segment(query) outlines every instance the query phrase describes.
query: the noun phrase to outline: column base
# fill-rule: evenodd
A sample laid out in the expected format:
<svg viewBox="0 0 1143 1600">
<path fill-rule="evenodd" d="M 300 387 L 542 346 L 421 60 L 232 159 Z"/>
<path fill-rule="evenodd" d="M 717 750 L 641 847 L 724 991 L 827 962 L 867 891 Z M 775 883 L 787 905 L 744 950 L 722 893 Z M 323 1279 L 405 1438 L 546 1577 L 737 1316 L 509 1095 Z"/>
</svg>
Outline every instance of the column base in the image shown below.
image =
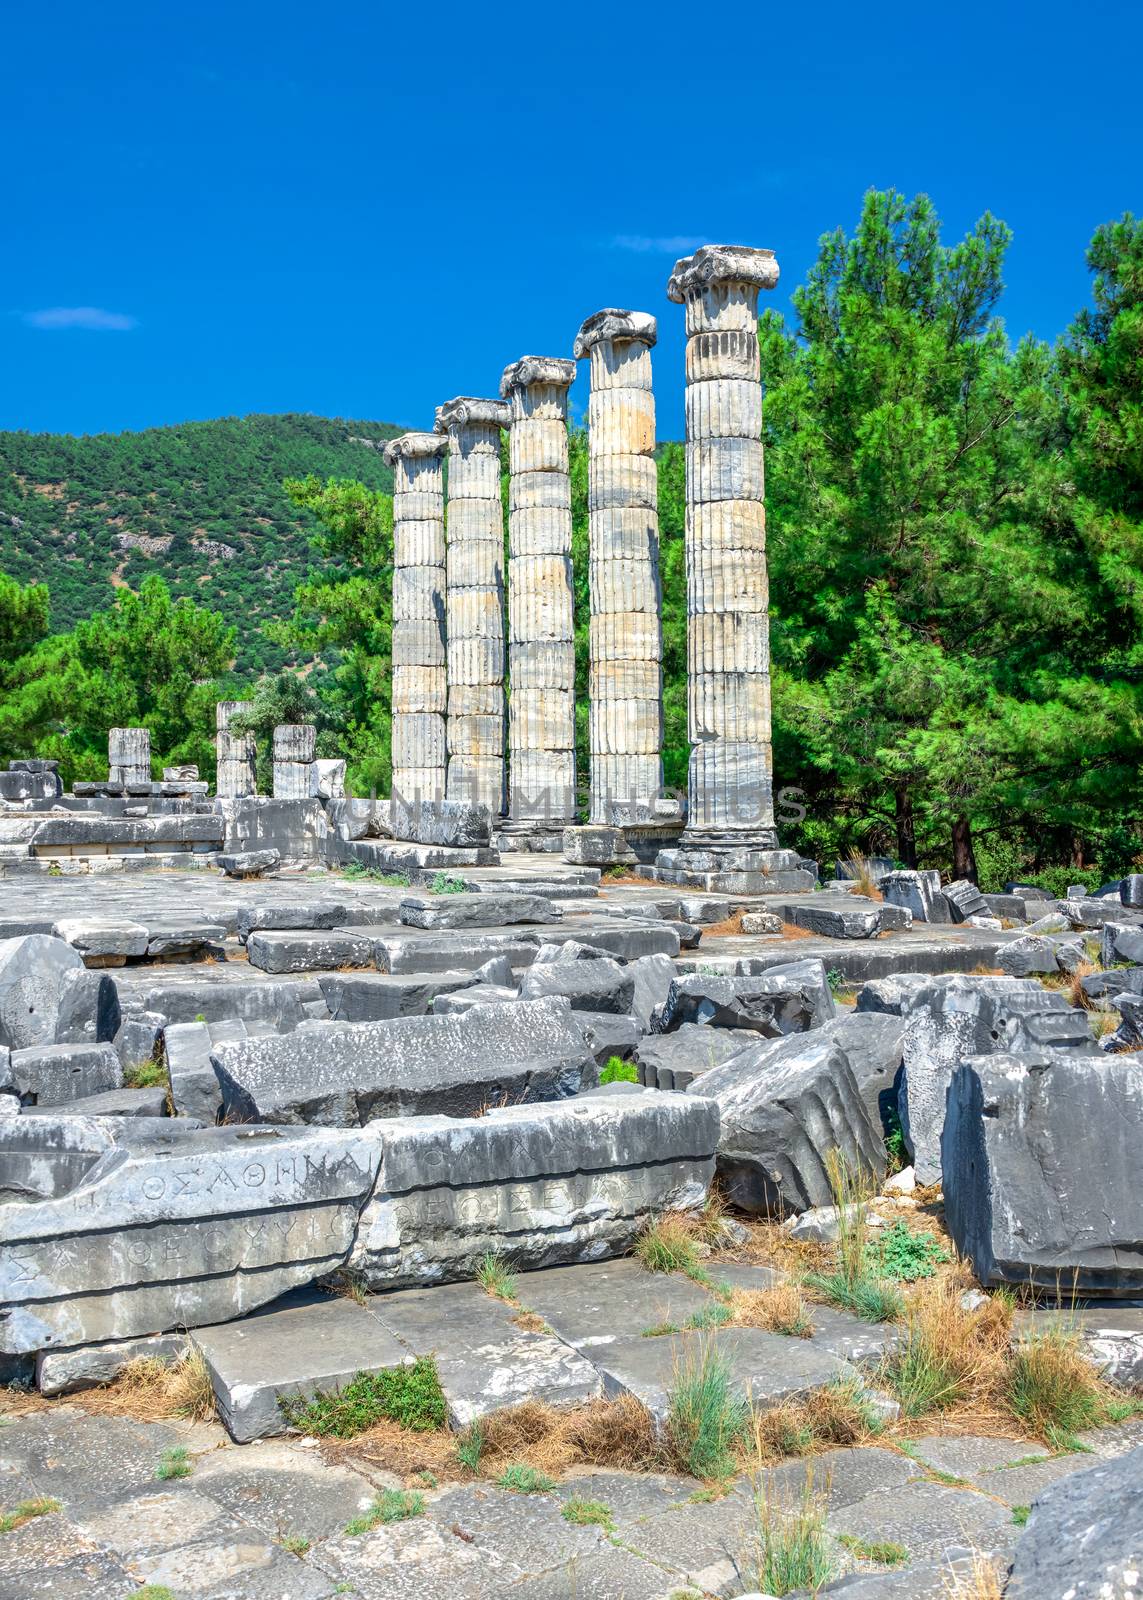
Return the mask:
<svg viewBox="0 0 1143 1600">
<path fill-rule="evenodd" d="M 575 819 L 569 819 L 565 822 L 552 819 L 523 819 L 501 818 L 494 822 L 492 840 L 493 846 L 502 852 L 511 853 L 537 852 L 551 854 L 562 854 L 564 826 L 573 826 Z"/>
<path fill-rule="evenodd" d="M 676 847 L 660 851 L 655 861 L 655 881 L 712 891 L 739 894 L 770 894 L 812 891 L 817 882 L 816 872 L 795 851 L 777 848 L 775 831 L 766 830 L 743 837 L 707 830 L 686 830 Z"/>
</svg>

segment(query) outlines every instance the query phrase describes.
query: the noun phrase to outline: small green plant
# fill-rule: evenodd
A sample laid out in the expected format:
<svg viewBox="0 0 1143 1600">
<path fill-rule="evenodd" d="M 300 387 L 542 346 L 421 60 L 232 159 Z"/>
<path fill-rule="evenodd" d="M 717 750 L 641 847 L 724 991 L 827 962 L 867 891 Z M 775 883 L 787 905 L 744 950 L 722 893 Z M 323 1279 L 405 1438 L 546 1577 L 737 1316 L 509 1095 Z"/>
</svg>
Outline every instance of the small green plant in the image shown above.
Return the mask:
<svg viewBox="0 0 1143 1600">
<path fill-rule="evenodd" d="M 750 1415 L 747 1403 L 733 1393 L 730 1360 L 710 1341 L 701 1341 L 687 1350 L 676 1368 L 673 1386 L 669 1394 L 665 1434 L 674 1461 L 685 1471 L 697 1478 L 708 1480 L 727 1476 L 734 1469 L 734 1452 L 746 1437 Z"/>
<path fill-rule="evenodd" d="M 634 1254 L 648 1271 L 666 1273 L 681 1271 L 690 1276 L 702 1273 L 693 1237 L 686 1219 L 676 1213 L 669 1213 L 649 1222 L 635 1241 Z"/>
<path fill-rule="evenodd" d="M 526 1494 L 551 1492 L 556 1486 L 555 1481 L 526 1464 L 510 1464 L 500 1475 L 496 1481 L 499 1487 L 518 1493 Z"/>
<path fill-rule="evenodd" d="M 884 1139 L 890 1175 L 902 1171 L 908 1162 L 908 1153 L 905 1143 L 903 1129 L 895 1103 L 890 1109 L 886 1120 L 888 1124 Z"/>
<path fill-rule="evenodd" d="M 156 1060 L 147 1060 L 128 1067 L 124 1073 L 124 1086 L 130 1089 L 142 1089 L 162 1086 L 167 1087 L 169 1081 L 166 1066 Z"/>
<path fill-rule="evenodd" d="M 153 1585 L 149 1584 L 137 1590 L 130 1596 L 130 1600 L 177 1600 L 176 1594 L 165 1585 Z"/>
<path fill-rule="evenodd" d="M 826 1509 L 824 1497 L 814 1491 L 812 1476 L 807 1474 L 806 1486 L 794 1502 L 783 1501 L 775 1490 L 761 1489 L 755 1497 L 758 1554 L 757 1587 L 771 1596 L 784 1596 L 803 1589 L 815 1592 L 833 1576 L 834 1564 L 825 1527 Z"/>
<path fill-rule="evenodd" d="M 424 1513 L 425 1503 L 423 1495 L 418 1492 L 387 1489 L 380 1491 L 373 1504 L 366 1512 L 347 1523 L 345 1529 L 346 1535 L 355 1536 L 366 1533 L 379 1526 L 406 1520 Z"/>
<path fill-rule="evenodd" d="M 200 1013 L 196 1015 L 194 1020 L 199 1023 L 205 1023 L 207 1020 L 205 1014 Z"/>
<path fill-rule="evenodd" d="M 1019 1505 L 1012 1508 L 1012 1520 L 1015 1525 L 1019 1527 L 1024 1527 L 1027 1523 L 1031 1513 L 1031 1507 L 1028 1505 Z"/>
<path fill-rule="evenodd" d="M 852 1312 L 863 1320 L 874 1323 L 896 1320 L 902 1314 L 903 1302 L 900 1294 L 892 1285 L 867 1277 L 853 1281 L 844 1272 L 835 1271 L 824 1273 L 808 1273 L 803 1281 L 806 1287 L 830 1303 Z"/>
<path fill-rule="evenodd" d="M 354 860 L 345 864 L 342 870 L 343 878 L 351 880 L 364 880 L 379 883 L 389 887 L 400 888 L 409 888 L 411 879 L 404 873 L 387 873 L 368 867 L 359 861 Z"/>
<path fill-rule="evenodd" d="M 890 1541 L 867 1541 L 850 1534 L 839 1534 L 838 1541 L 858 1559 L 886 1566 L 900 1565 L 908 1560 L 908 1550 L 898 1543 Z"/>
<path fill-rule="evenodd" d="M 461 1464 L 474 1474 L 478 1471 L 483 1453 L 485 1442 L 484 1430 L 480 1419 L 475 1419 L 457 1438 L 456 1453 Z"/>
<path fill-rule="evenodd" d="M 192 1469 L 187 1448 L 179 1446 L 169 1448 L 163 1452 L 154 1474 L 155 1478 L 164 1481 L 181 1479 L 190 1476 Z"/>
<path fill-rule="evenodd" d="M 29 1521 L 61 1510 L 61 1505 L 58 1500 L 46 1497 L 36 1497 L 19 1502 L 11 1510 L 0 1513 L 0 1534 L 5 1534 L 14 1530 Z"/>
<path fill-rule="evenodd" d="M 423 1356 L 411 1364 L 374 1373 L 359 1372 L 346 1386 L 332 1391 L 317 1390 L 310 1400 L 299 1395 L 279 1397 L 279 1406 L 287 1422 L 305 1435 L 350 1438 L 386 1418 L 416 1432 L 444 1428 L 448 1413 L 433 1359 Z"/>
<path fill-rule="evenodd" d="M 281 1539 L 281 1545 L 287 1552 L 299 1558 L 305 1557 L 311 1547 L 311 1540 L 306 1536 L 299 1534 L 290 1534 Z"/>
<path fill-rule="evenodd" d="M 846 989 L 846 981 L 843 974 L 837 969 L 830 969 L 825 976 L 832 995 L 836 998 Z"/>
<path fill-rule="evenodd" d="M 577 1526 L 597 1525 L 609 1531 L 614 1525 L 614 1518 L 610 1509 L 605 1503 L 574 1497 L 566 1502 L 561 1513 L 565 1521 Z"/>
<path fill-rule="evenodd" d="M 434 1488 L 438 1487 L 439 1481 L 436 1475 L 428 1469 L 424 1469 L 417 1475 L 420 1482 L 427 1488 Z"/>
<path fill-rule="evenodd" d="M 875 1259 L 869 1242 L 868 1204 L 874 1190 L 870 1175 L 862 1169 L 854 1168 L 834 1146 L 826 1153 L 826 1167 L 837 1212 L 839 1229 L 836 1266 L 830 1271 L 808 1273 L 804 1285 L 831 1303 L 853 1312 L 864 1320 L 875 1322 L 893 1320 L 901 1314 L 904 1305 L 898 1291 L 879 1277 L 873 1266 Z"/>
<path fill-rule="evenodd" d="M 476 1279 L 484 1291 L 491 1296 L 512 1304 L 516 1301 L 516 1278 L 509 1270 L 503 1258 L 496 1252 L 490 1251 L 482 1255 L 476 1265 Z"/>
<path fill-rule="evenodd" d="M 467 887 L 464 881 L 453 878 L 444 873 L 436 873 L 429 886 L 429 893 L 436 895 L 444 895 L 462 893 L 466 892 Z"/>
<path fill-rule="evenodd" d="M 600 1071 L 599 1080 L 601 1086 L 619 1082 L 638 1083 L 638 1070 L 635 1063 L 625 1061 L 617 1056 L 612 1056 Z"/>
<path fill-rule="evenodd" d="M 1108 1408 L 1097 1374 L 1082 1355 L 1076 1329 L 1065 1326 L 1031 1337 L 1014 1351 L 1008 1369 L 1005 1398 L 1010 1412 L 1057 1451 L 1077 1449 L 1077 1433 L 1105 1422 Z"/>
<path fill-rule="evenodd" d="M 720 1302 L 714 1302 L 695 1311 L 683 1325 L 686 1330 L 704 1330 L 724 1326 L 733 1320 L 733 1310 L 728 1306 Z"/>
<path fill-rule="evenodd" d="M 934 1276 L 936 1264 L 947 1262 L 950 1258 L 948 1252 L 934 1235 L 924 1231 L 914 1232 L 898 1219 L 869 1244 L 867 1253 L 871 1265 L 882 1277 L 900 1282 L 911 1282 Z"/>
<path fill-rule="evenodd" d="M 676 1334 L 681 1331 L 679 1326 L 669 1321 L 662 1321 L 641 1331 L 640 1338 L 654 1338 Z"/>
</svg>

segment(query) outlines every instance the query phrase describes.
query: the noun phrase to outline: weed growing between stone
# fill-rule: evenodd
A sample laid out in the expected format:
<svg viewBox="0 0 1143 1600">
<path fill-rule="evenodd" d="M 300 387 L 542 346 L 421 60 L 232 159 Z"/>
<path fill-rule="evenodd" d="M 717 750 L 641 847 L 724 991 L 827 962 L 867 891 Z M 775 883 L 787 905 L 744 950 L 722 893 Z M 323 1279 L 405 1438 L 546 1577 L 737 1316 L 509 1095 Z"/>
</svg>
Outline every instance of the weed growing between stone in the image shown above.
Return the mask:
<svg viewBox="0 0 1143 1600">
<path fill-rule="evenodd" d="M 174 1418 L 196 1422 L 211 1420 L 216 1414 L 215 1396 L 208 1368 L 200 1352 L 192 1348 L 185 1356 L 166 1362 L 154 1357 L 140 1357 L 128 1363 L 113 1383 L 72 1397 L 88 1411 L 99 1414 L 129 1416 L 138 1420 L 155 1421 Z"/>
<path fill-rule="evenodd" d="M 154 1473 L 155 1478 L 164 1481 L 180 1480 L 191 1475 L 192 1467 L 187 1449 L 181 1446 L 170 1448 L 164 1451 Z"/>
<path fill-rule="evenodd" d="M 446 895 L 466 892 L 466 885 L 463 880 L 453 878 L 444 873 L 437 873 L 431 881 L 428 887 L 431 894 L 436 895 Z"/>
<path fill-rule="evenodd" d="M 882 1432 L 880 1420 L 863 1398 L 860 1384 L 855 1380 L 838 1379 L 796 1401 L 788 1401 L 757 1412 L 753 1418 L 753 1458 L 756 1463 L 768 1463 L 825 1449 L 865 1443 Z"/>
<path fill-rule="evenodd" d="M 504 1258 L 494 1252 L 490 1251 L 482 1255 L 476 1265 L 476 1279 L 487 1294 L 511 1304 L 516 1304 L 516 1278 L 509 1270 Z"/>
<path fill-rule="evenodd" d="M 556 1485 L 555 1480 L 540 1472 L 534 1467 L 521 1463 L 514 1463 L 507 1466 L 495 1481 L 499 1487 L 521 1494 L 546 1493 L 555 1489 Z"/>
<path fill-rule="evenodd" d="M 306 1555 L 311 1547 L 311 1540 L 306 1536 L 299 1534 L 288 1534 L 280 1540 L 282 1548 L 300 1559 Z"/>
<path fill-rule="evenodd" d="M 425 1356 L 408 1365 L 372 1374 L 360 1371 L 344 1388 L 331 1391 L 318 1390 L 310 1400 L 299 1396 L 279 1396 L 279 1406 L 288 1424 L 307 1435 L 346 1439 L 363 1432 L 381 1420 L 391 1420 L 414 1432 L 443 1428 L 448 1416 L 434 1361 Z"/>
<path fill-rule="evenodd" d="M 835 1147 L 826 1154 L 826 1167 L 837 1213 L 839 1229 L 835 1264 L 831 1270 L 809 1272 L 803 1280 L 805 1287 L 821 1298 L 870 1322 L 894 1320 L 902 1314 L 903 1304 L 899 1291 L 882 1275 L 870 1243 L 868 1209 L 876 1187 L 871 1175 L 852 1166 Z"/>
<path fill-rule="evenodd" d="M 908 1561 L 908 1550 L 898 1543 L 890 1541 L 868 1541 L 849 1534 L 839 1534 L 838 1540 L 856 1559 L 891 1567 Z"/>
<path fill-rule="evenodd" d="M 638 1069 L 634 1063 L 625 1061 L 617 1056 L 612 1056 L 600 1071 L 598 1083 L 603 1086 L 617 1082 L 638 1083 Z"/>
<path fill-rule="evenodd" d="M 756 1587 L 767 1594 L 780 1597 L 798 1590 L 816 1591 L 833 1576 L 834 1564 L 826 1528 L 826 1496 L 815 1489 L 811 1473 L 807 1473 L 805 1486 L 797 1499 L 791 1499 L 761 1478 L 755 1492 L 756 1538 Z"/>
<path fill-rule="evenodd" d="M 601 1502 L 574 1497 L 566 1501 L 561 1514 L 564 1520 L 576 1526 L 597 1525 L 610 1532 L 614 1526 L 614 1517 L 609 1507 Z"/>
<path fill-rule="evenodd" d="M 678 1212 L 669 1212 L 658 1218 L 650 1220 L 641 1231 L 635 1243 L 634 1252 L 637 1258 L 648 1271 L 666 1273 L 680 1271 L 692 1277 L 702 1272 L 693 1235 L 693 1226 L 689 1218 Z"/>
<path fill-rule="evenodd" d="M 0 1535 L 13 1531 L 31 1520 L 60 1511 L 62 1506 L 59 1501 L 48 1497 L 36 1497 L 19 1502 L 11 1509 L 0 1513 Z"/>
<path fill-rule="evenodd" d="M 731 1363 L 712 1341 L 691 1342 L 677 1358 L 664 1432 L 667 1452 L 678 1469 L 700 1479 L 715 1479 L 730 1476 L 736 1470 L 736 1456 L 748 1434 L 750 1415 L 748 1404 L 733 1393 Z"/>
<path fill-rule="evenodd" d="M 904 1335 L 883 1365 L 882 1378 L 900 1402 L 905 1417 L 914 1418 L 971 1402 L 991 1408 L 998 1371 L 1008 1349 L 1012 1306 L 997 1296 L 969 1311 L 962 1304 L 962 1292 L 956 1280 L 932 1280 L 916 1295 L 908 1312 Z"/>
<path fill-rule="evenodd" d="M 1027 1505 L 1019 1505 L 1012 1508 L 1012 1520 L 1015 1525 L 1022 1528 L 1026 1525 L 1031 1513 L 1031 1507 Z"/>
<path fill-rule="evenodd" d="M 912 1282 L 934 1276 L 937 1266 L 951 1260 L 950 1254 L 935 1235 L 925 1231 L 914 1231 L 898 1218 L 867 1245 L 867 1256 L 872 1266 L 882 1277 L 899 1282 Z"/>
<path fill-rule="evenodd" d="M 461 1464 L 474 1475 L 478 1473 L 484 1449 L 484 1433 L 480 1418 L 473 1421 L 458 1437 L 456 1445 L 456 1455 Z"/>
<path fill-rule="evenodd" d="M 789 1336 L 807 1338 L 814 1332 L 811 1313 L 796 1282 L 776 1284 L 765 1290 L 734 1290 L 731 1302 L 734 1325 L 759 1328 Z"/>
<path fill-rule="evenodd" d="M 155 1087 L 169 1088 L 169 1081 L 166 1067 L 160 1061 L 148 1060 L 127 1067 L 124 1072 L 124 1086 L 129 1089 L 141 1089 Z"/>
<path fill-rule="evenodd" d="M 346 1524 L 345 1533 L 351 1536 L 364 1534 L 379 1526 L 409 1519 L 425 1512 L 425 1498 L 419 1493 L 401 1490 L 385 1489 L 378 1495 L 373 1504 L 365 1513 Z"/>
<path fill-rule="evenodd" d="M 411 881 L 408 875 L 403 873 L 385 873 L 373 868 L 369 868 L 359 861 L 350 861 L 342 868 L 342 877 L 350 881 L 363 880 L 379 883 L 389 887 L 408 888 Z"/>
<path fill-rule="evenodd" d="M 1013 1416 L 1054 1450 L 1072 1450 L 1079 1447 L 1076 1434 L 1122 1416 L 1125 1408 L 1136 1410 L 1132 1402 L 1116 1402 L 1080 1350 L 1076 1330 L 1063 1327 L 1036 1336 L 1019 1345 L 1011 1355 L 1004 1381 L 1004 1399 Z"/>
<path fill-rule="evenodd" d="M 146 1585 L 130 1595 L 130 1600 L 178 1600 L 174 1592 L 164 1585 Z"/>
</svg>

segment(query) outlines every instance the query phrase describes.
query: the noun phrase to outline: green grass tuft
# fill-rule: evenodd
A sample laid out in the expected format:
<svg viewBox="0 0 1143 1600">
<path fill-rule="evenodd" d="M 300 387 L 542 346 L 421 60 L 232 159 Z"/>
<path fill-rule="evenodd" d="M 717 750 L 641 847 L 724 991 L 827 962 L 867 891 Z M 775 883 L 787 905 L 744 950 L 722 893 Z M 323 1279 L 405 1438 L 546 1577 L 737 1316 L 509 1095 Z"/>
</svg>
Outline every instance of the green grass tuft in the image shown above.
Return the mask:
<svg viewBox="0 0 1143 1600">
<path fill-rule="evenodd" d="M 446 895 L 466 892 L 467 887 L 464 881 L 453 878 L 444 873 L 437 873 L 429 885 L 429 893 L 436 895 Z"/>
<path fill-rule="evenodd" d="M 156 1060 L 147 1060 L 128 1067 L 124 1073 L 124 1086 L 130 1089 L 141 1089 L 155 1087 L 168 1087 L 169 1081 L 166 1066 Z"/>
<path fill-rule="evenodd" d="M 424 1496 L 418 1492 L 385 1489 L 380 1492 L 373 1504 L 366 1512 L 347 1523 L 345 1530 L 347 1535 L 354 1536 L 366 1533 L 379 1526 L 409 1519 L 425 1512 Z"/>
<path fill-rule="evenodd" d="M 609 1507 L 604 1503 L 575 1497 L 569 1500 L 564 1506 L 561 1513 L 565 1521 L 577 1526 L 597 1525 L 609 1531 L 614 1525 L 614 1517 Z"/>
<path fill-rule="evenodd" d="M 11 1510 L 0 1513 L 0 1534 L 11 1532 L 25 1523 L 36 1518 L 60 1511 L 62 1506 L 58 1500 L 47 1497 L 36 1497 L 19 1502 Z"/>
<path fill-rule="evenodd" d="M 374 1374 L 359 1372 L 344 1388 L 327 1392 L 319 1389 L 310 1400 L 300 1396 L 281 1396 L 278 1403 L 288 1424 L 310 1436 L 350 1438 L 386 1418 L 414 1431 L 429 1431 L 445 1427 L 447 1412 L 434 1361 L 425 1356 L 410 1364 Z"/>
<path fill-rule="evenodd" d="M 758 1558 L 757 1587 L 769 1595 L 781 1597 L 802 1589 L 816 1593 L 833 1575 L 834 1563 L 825 1527 L 826 1509 L 824 1497 L 814 1492 L 812 1480 L 808 1475 L 806 1485 L 798 1501 L 786 1504 L 762 1491 L 755 1500 L 758 1531 Z"/>
<path fill-rule="evenodd" d="M 1019 1527 L 1023 1527 L 1027 1524 L 1032 1508 L 1028 1505 L 1019 1505 L 1012 1508 L 1012 1520 L 1015 1525 Z"/>
<path fill-rule="evenodd" d="M 896 1320 L 903 1313 L 904 1303 L 899 1292 L 892 1284 L 871 1276 L 853 1277 L 841 1268 L 828 1272 L 810 1272 L 802 1280 L 806 1288 L 837 1307 L 850 1311 L 864 1320 L 873 1323 Z"/>
<path fill-rule="evenodd" d="M 192 1469 L 187 1448 L 179 1446 L 170 1448 L 164 1451 L 154 1473 L 155 1478 L 164 1481 L 181 1479 L 191 1475 Z"/>
<path fill-rule="evenodd" d="M 599 1076 L 599 1082 L 601 1086 L 619 1082 L 638 1083 L 638 1070 L 635 1063 L 625 1061 L 617 1056 L 612 1056 L 601 1070 Z"/>
<path fill-rule="evenodd" d="M 474 1474 L 478 1471 L 485 1444 L 485 1435 L 480 1419 L 475 1419 L 457 1438 L 456 1453 L 461 1464 Z"/>
<path fill-rule="evenodd" d="M 898 1543 L 890 1541 L 867 1541 L 850 1534 L 839 1534 L 838 1541 L 858 1559 L 886 1566 L 900 1565 L 908 1560 L 908 1550 Z"/>
<path fill-rule="evenodd" d="M 675 1214 L 668 1214 L 648 1223 L 637 1238 L 634 1248 L 635 1256 L 648 1271 L 666 1273 L 680 1271 L 699 1280 L 706 1276 L 701 1266 L 694 1241 L 685 1219 Z"/>
<path fill-rule="evenodd" d="M 513 1305 L 516 1300 L 516 1278 L 509 1270 L 503 1258 L 495 1252 L 488 1251 L 479 1259 L 476 1269 L 476 1279 L 485 1292 L 491 1296 Z"/>
<path fill-rule="evenodd" d="M 299 1558 L 305 1557 L 311 1547 L 311 1541 L 307 1536 L 299 1534 L 289 1534 L 281 1539 L 281 1545 L 287 1552 Z"/>
<path fill-rule="evenodd" d="M 721 1302 L 714 1302 L 695 1311 L 682 1326 L 687 1330 L 704 1330 L 724 1326 L 733 1319 L 733 1311 L 729 1306 Z"/>
<path fill-rule="evenodd" d="M 669 1396 L 665 1432 L 671 1453 L 678 1465 L 692 1476 L 708 1480 L 724 1477 L 734 1470 L 734 1449 L 745 1440 L 750 1416 L 748 1405 L 732 1392 L 730 1360 L 711 1343 L 704 1341 L 685 1351 Z"/>
<path fill-rule="evenodd" d="M 524 1464 L 514 1463 L 505 1468 L 496 1481 L 499 1487 L 521 1494 L 546 1493 L 556 1488 L 555 1481 L 530 1466 Z"/>
</svg>

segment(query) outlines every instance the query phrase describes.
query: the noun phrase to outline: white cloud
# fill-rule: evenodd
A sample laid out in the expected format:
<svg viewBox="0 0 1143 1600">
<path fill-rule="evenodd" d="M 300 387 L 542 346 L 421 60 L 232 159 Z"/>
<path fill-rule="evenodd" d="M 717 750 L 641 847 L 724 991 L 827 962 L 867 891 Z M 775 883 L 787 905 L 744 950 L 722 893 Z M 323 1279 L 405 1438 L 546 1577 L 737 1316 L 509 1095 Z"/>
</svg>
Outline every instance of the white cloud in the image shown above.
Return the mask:
<svg viewBox="0 0 1143 1600">
<path fill-rule="evenodd" d="M 612 244 L 614 248 L 635 253 L 651 253 L 678 256 L 695 250 L 705 241 L 701 238 L 684 236 L 649 236 L 621 234 L 613 237 Z"/>
<path fill-rule="evenodd" d="M 56 307 L 23 313 L 23 320 L 28 326 L 46 330 L 71 329 L 75 328 L 92 331 L 128 331 L 137 327 L 137 320 L 131 316 L 96 307 L 82 306 L 78 307 Z"/>
</svg>

